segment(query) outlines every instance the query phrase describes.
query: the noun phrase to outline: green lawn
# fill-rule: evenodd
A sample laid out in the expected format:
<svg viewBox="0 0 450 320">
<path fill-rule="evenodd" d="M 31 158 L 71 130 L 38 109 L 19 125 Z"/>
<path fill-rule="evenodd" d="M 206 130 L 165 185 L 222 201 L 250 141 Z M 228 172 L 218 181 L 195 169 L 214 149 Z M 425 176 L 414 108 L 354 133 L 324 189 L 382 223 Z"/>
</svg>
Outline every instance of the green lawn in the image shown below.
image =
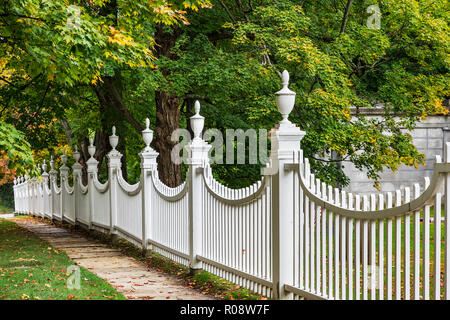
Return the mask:
<svg viewBox="0 0 450 320">
<path fill-rule="evenodd" d="M 122 300 L 126 299 L 108 283 L 85 269 L 80 267 L 81 280 L 79 289 L 68 289 L 67 280 L 71 274 L 67 274 L 67 268 L 74 264 L 63 251 L 59 251 L 46 242 L 41 240 L 28 231 L 21 228 L 16 224 L 0 218 L 0 300 L 8 299 L 59 300 L 88 300 L 92 299 L 99 300 Z"/>
<path fill-rule="evenodd" d="M 0 214 L 6 213 L 10 213 L 13 212 L 13 209 L 7 207 L 2 204 L 0 204 Z"/>
</svg>

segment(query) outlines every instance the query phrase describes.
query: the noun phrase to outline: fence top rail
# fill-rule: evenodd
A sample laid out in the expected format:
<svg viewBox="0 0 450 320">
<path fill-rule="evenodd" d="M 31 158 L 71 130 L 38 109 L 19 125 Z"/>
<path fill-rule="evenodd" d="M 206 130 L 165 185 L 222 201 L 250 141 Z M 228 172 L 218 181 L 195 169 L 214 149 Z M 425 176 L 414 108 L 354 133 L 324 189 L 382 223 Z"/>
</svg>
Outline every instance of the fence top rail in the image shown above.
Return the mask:
<svg viewBox="0 0 450 320">
<path fill-rule="evenodd" d="M 200 168 L 207 191 L 215 198 L 220 201 L 230 205 L 238 205 L 247 203 L 252 202 L 260 198 L 269 184 L 270 176 L 264 175 L 262 179 L 249 187 L 239 189 L 235 189 L 227 188 L 214 179 L 212 175 L 212 168 L 207 164 L 204 168 Z M 229 194 L 242 194 L 243 196 L 239 198 L 233 197 L 227 197 L 222 193 Z M 221 193 L 219 188 L 229 189 Z"/>
<path fill-rule="evenodd" d="M 132 196 L 136 195 L 140 192 L 142 188 L 142 184 L 141 181 L 137 182 L 137 183 L 132 185 L 127 182 L 123 177 L 122 171 L 120 168 L 115 170 L 117 170 L 117 178 L 118 184 L 122 190 L 130 196 Z"/>
<path fill-rule="evenodd" d="M 62 183 L 61 188 L 63 188 L 64 187 L 66 192 L 71 195 L 74 191 L 74 186 L 70 187 L 69 182 L 67 177 L 64 177 Z"/>
<path fill-rule="evenodd" d="M 321 207 L 331 212 L 345 217 L 366 220 L 376 220 L 397 217 L 406 215 L 411 212 L 420 210 L 432 200 L 439 187 L 443 182 L 444 174 L 450 173 L 450 163 L 440 163 L 440 157 L 437 157 L 433 174 L 431 181 L 422 194 L 410 201 L 401 205 L 390 208 L 386 208 L 377 210 L 363 210 L 349 209 L 328 200 L 323 196 L 318 196 L 309 186 L 308 177 L 302 174 L 303 163 L 301 162 L 291 165 L 286 165 L 285 170 L 295 170 L 298 177 L 300 186 L 307 197 Z"/>
<path fill-rule="evenodd" d="M 110 180 L 108 179 L 105 183 L 101 183 L 98 179 L 98 175 L 94 175 L 93 180 L 93 184 L 96 190 L 100 193 L 104 193 L 108 191 L 109 190 Z"/>
<path fill-rule="evenodd" d="M 148 173 L 150 174 L 152 183 L 157 194 L 163 199 L 170 202 L 174 202 L 179 200 L 183 198 L 186 194 L 188 190 L 188 185 L 185 181 L 177 187 L 173 188 L 166 186 L 159 178 L 157 170 L 153 170 Z M 187 178 L 191 173 L 190 167 L 187 172 Z"/>
</svg>

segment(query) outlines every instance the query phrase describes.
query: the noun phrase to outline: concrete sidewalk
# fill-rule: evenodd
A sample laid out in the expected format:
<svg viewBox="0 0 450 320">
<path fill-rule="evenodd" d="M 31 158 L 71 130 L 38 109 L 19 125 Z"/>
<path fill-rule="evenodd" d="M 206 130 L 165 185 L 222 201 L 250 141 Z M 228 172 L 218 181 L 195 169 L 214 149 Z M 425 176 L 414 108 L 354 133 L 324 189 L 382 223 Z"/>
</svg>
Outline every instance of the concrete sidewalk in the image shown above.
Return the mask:
<svg viewBox="0 0 450 320">
<path fill-rule="evenodd" d="M 129 299 L 180 300 L 210 300 L 215 299 L 211 296 L 205 295 L 193 289 L 186 287 L 181 279 L 149 268 L 144 264 L 136 260 L 121 253 L 118 249 L 110 248 L 102 243 L 87 239 L 79 235 L 73 234 L 64 229 L 40 222 L 36 219 L 31 218 L 27 219 L 13 219 L 9 219 L 22 227 L 28 229 L 41 239 L 46 241 L 56 248 L 65 251 L 74 264 L 81 266 L 87 269 L 108 282 L 118 291 Z"/>
</svg>

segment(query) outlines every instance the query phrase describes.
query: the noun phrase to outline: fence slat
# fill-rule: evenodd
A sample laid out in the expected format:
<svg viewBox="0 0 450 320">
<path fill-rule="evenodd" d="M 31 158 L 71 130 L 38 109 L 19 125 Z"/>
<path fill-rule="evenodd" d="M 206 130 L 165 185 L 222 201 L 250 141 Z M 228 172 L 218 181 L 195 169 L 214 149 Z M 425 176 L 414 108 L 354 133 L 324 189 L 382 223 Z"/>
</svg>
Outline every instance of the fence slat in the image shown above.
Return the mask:
<svg viewBox="0 0 450 320">
<path fill-rule="evenodd" d="M 393 260 L 392 253 L 393 246 L 392 242 L 393 222 L 394 219 L 390 218 L 392 219 L 387 219 L 387 255 L 386 259 L 387 259 L 386 263 L 387 267 L 387 289 L 386 287 L 387 294 L 387 298 L 388 300 L 392 300 L 393 289 L 392 284 L 393 280 L 392 265 L 392 258 Z M 391 192 L 387 192 L 387 208 L 392 208 L 393 206 L 393 197 Z"/>
<path fill-rule="evenodd" d="M 379 294 L 378 299 L 383 301 L 384 297 L 384 272 L 385 268 L 384 261 L 384 220 L 380 219 L 378 222 L 379 239 L 378 240 L 379 247 L 378 258 L 378 277 L 377 275 Z M 381 194 L 379 194 L 378 205 L 378 210 L 384 210 L 384 196 Z"/>
<path fill-rule="evenodd" d="M 404 229 L 405 227 L 404 236 L 405 240 L 404 241 L 404 254 L 405 258 L 404 273 L 404 282 L 405 300 L 410 300 L 410 264 L 411 260 L 410 253 L 411 250 L 410 245 L 410 237 L 411 239 L 410 230 L 411 221 L 408 213 L 405 217 Z M 406 186 L 405 191 L 405 203 L 410 202 L 410 188 Z"/>
</svg>

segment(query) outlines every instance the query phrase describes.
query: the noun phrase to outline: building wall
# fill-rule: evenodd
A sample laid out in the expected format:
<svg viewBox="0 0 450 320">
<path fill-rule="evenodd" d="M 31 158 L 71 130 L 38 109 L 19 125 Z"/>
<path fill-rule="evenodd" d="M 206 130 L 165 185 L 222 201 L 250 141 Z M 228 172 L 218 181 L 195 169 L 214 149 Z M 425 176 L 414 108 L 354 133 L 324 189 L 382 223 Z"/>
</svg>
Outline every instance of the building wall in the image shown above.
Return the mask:
<svg viewBox="0 0 450 320">
<path fill-rule="evenodd" d="M 411 186 L 415 183 L 420 183 L 423 189 L 424 177 L 431 177 L 433 173 L 433 169 L 436 155 L 440 155 L 443 159 L 445 142 L 450 142 L 450 117 L 446 116 L 430 116 L 425 121 L 418 123 L 416 128 L 411 133 L 414 144 L 420 152 L 425 154 L 425 166 L 421 166 L 417 169 L 409 166 L 401 166 L 396 174 L 387 169 L 381 174 L 380 187 L 380 191 L 387 192 L 402 189 L 406 186 Z M 345 191 L 365 194 L 378 191 L 373 186 L 373 181 L 368 179 L 365 173 L 359 170 L 351 163 L 344 163 L 344 171 L 351 181 L 349 186 L 345 188 Z M 365 115 L 368 117 L 378 117 L 375 111 L 373 114 Z"/>
</svg>

